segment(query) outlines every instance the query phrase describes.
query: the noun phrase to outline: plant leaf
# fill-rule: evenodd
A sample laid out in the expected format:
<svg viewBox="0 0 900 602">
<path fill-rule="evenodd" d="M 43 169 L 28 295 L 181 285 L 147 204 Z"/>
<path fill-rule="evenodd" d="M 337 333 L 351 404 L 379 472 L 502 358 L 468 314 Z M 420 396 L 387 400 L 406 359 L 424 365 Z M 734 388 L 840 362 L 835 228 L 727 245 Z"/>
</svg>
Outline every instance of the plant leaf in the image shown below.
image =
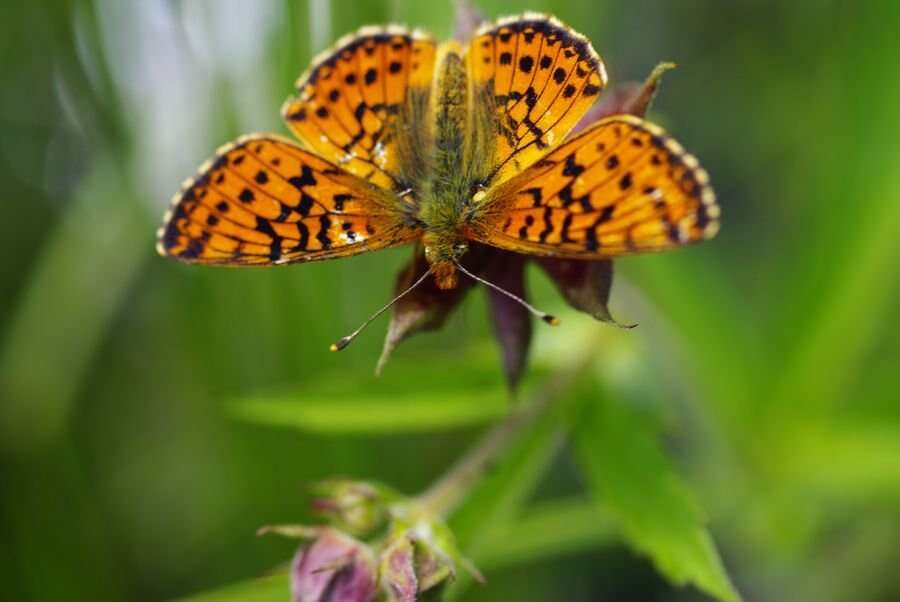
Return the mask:
<svg viewBox="0 0 900 602">
<path fill-rule="evenodd" d="M 486 391 L 481 390 L 467 394 L 451 391 L 423 391 L 386 397 L 378 396 L 337 398 L 325 394 L 300 395 L 278 395 L 230 403 L 229 414 L 241 420 L 270 426 L 294 428 L 310 432 L 344 435 L 394 435 L 401 432 L 427 432 L 482 423 L 502 415 L 508 411 L 509 404 L 506 392 L 500 388 Z"/>
<path fill-rule="evenodd" d="M 736 602 L 741 599 L 728 578 L 712 539 L 703 522 L 690 492 L 670 465 L 645 421 L 638 415 L 615 403 L 603 399 L 586 405 L 576 428 L 575 437 L 578 455 L 591 492 L 598 506 L 612 515 L 630 546 L 637 551 L 650 557 L 659 571 L 678 586 L 691 583 L 722 602 Z"/>
<path fill-rule="evenodd" d="M 287 572 L 229 585 L 222 588 L 183 598 L 183 602 L 282 602 L 289 596 L 290 588 Z"/>
<path fill-rule="evenodd" d="M 479 569 L 488 570 L 535 561 L 552 556 L 598 548 L 618 540 L 618 535 L 609 517 L 601 513 L 592 501 L 578 498 L 541 502 L 524 509 L 522 513 L 504 525 L 497 537 L 486 542 L 479 554 Z"/>
</svg>

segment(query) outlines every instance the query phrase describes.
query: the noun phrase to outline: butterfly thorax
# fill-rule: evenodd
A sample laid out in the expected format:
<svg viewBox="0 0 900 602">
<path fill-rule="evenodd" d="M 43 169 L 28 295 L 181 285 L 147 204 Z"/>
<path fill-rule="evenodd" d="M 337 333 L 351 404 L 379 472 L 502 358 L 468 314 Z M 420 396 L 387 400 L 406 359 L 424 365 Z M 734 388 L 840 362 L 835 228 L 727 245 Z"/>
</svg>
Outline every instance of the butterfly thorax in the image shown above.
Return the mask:
<svg viewBox="0 0 900 602">
<path fill-rule="evenodd" d="M 473 178 L 468 165 L 466 133 L 468 129 L 468 93 L 466 69 L 458 44 L 451 42 L 443 46 L 432 93 L 434 133 L 430 175 L 423 192 L 419 216 L 425 227 L 423 241 L 426 257 L 440 289 L 451 289 L 457 285 L 456 263 L 468 248 L 463 232 L 466 210 L 472 194 Z"/>
</svg>

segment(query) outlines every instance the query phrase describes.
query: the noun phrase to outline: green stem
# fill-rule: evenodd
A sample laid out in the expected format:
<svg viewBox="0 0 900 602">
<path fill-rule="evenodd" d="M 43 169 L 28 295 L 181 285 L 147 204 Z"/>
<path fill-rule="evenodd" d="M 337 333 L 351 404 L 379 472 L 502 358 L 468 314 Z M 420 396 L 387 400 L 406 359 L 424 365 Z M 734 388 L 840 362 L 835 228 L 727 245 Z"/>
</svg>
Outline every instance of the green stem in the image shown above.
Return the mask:
<svg viewBox="0 0 900 602">
<path fill-rule="evenodd" d="M 567 390 L 590 363 L 592 355 L 587 353 L 576 361 L 568 368 L 560 372 L 527 399 L 516 406 L 508 415 L 492 428 L 440 478 L 418 497 L 420 508 L 429 515 L 446 519 L 519 436 L 542 415 L 561 394 Z"/>
</svg>

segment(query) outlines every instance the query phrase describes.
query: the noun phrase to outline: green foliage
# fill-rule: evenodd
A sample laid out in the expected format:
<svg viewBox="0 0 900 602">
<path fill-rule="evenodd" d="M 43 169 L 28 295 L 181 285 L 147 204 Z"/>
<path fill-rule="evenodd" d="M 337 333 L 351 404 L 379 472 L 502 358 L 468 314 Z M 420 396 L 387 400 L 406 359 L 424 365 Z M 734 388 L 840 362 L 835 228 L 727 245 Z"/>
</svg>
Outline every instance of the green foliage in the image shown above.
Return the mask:
<svg viewBox="0 0 900 602">
<path fill-rule="evenodd" d="M 602 514 L 591 501 L 574 498 L 570 499 L 558 499 L 531 504 L 520 511 L 513 521 L 507 522 L 506 529 L 493 539 L 486 542 L 480 553 L 479 566 L 485 570 L 535 563 L 551 557 L 590 551 L 601 547 L 615 545 L 618 536 L 609 517 Z"/>
<path fill-rule="evenodd" d="M 276 0 L 254 3 L 87 0 L 83 2 L 7 3 L 3 8 L 0 167 L 6 212 L 0 228 L 0 516 L 3 598 L 40 601 L 169 599 L 208 590 L 201 600 L 284 600 L 285 576 L 246 581 L 282 568 L 294 545 L 252 536 L 259 524 L 308 520 L 302 484 L 341 473 L 387 482 L 408 494 L 423 490 L 509 407 L 480 292 L 476 290 L 443 332 L 403 343 L 381 380 L 370 376 L 380 347 L 379 321 L 347 351 L 329 355 L 326 346 L 380 306 L 408 252 L 401 250 L 327 264 L 268 270 L 197 270 L 163 261 L 153 253 L 151 237 L 169 197 L 218 144 L 248 131 L 281 131 L 277 109 L 311 56 L 339 35 L 370 22 L 400 21 L 448 35 L 453 11 L 449 2 Z M 709 537 L 713 536 L 739 589 L 759 600 L 884 601 L 900 598 L 894 559 L 900 556 L 898 364 L 900 337 L 890 311 L 900 303 L 898 156 L 900 83 L 889 70 L 899 56 L 900 14 L 889 0 L 856 3 L 716 2 L 622 2 L 489 0 L 481 5 L 492 16 L 532 9 L 553 12 L 589 36 L 607 63 L 612 84 L 642 77 L 661 59 L 681 65 L 665 80 L 651 115 L 703 160 L 723 206 L 723 229 L 715 241 L 675 253 L 619 260 L 612 297 L 613 314 L 640 327 L 623 333 L 566 311 L 547 281 L 531 278 L 529 297 L 564 320 L 559 330 L 537 326 L 529 386 L 551 378 L 598 332 L 597 363 L 520 441 L 450 519 L 462 548 L 490 578 L 483 588 L 461 579 L 451 593 L 461 599 L 595 599 L 686 600 L 705 595 L 669 585 L 654 572 L 726 600 L 735 598 Z"/>
<path fill-rule="evenodd" d="M 658 569 L 676 584 L 692 583 L 723 602 L 737 602 L 740 597 L 729 581 L 710 534 L 705 527 L 692 495 L 670 465 L 644 420 L 612 401 L 601 399 L 587 407 L 579 418 L 575 436 L 590 489 L 599 508 L 609 512 L 631 546 L 651 558 Z"/>
<path fill-rule="evenodd" d="M 475 489 L 463 505 L 452 516 L 450 526 L 457 538 L 460 548 L 476 565 L 480 563 L 484 548 L 488 548 L 508 531 L 520 513 L 522 504 L 532 492 L 563 441 L 565 422 L 557 411 L 546 413 L 532 426 L 498 463 L 492 474 Z M 448 600 L 457 599 L 472 582 L 468 575 L 461 575 L 459 581 L 451 587 L 447 595 Z"/>
<path fill-rule="evenodd" d="M 393 436 L 401 433 L 434 431 L 480 423 L 502 416 L 509 407 L 505 389 L 498 388 L 492 392 L 474 391 L 416 391 L 384 397 L 376 394 L 363 397 L 357 396 L 344 399 L 332 396 L 285 394 L 272 398 L 256 399 L 232 403 L 230 412 L 239 419 L 265 425 L 296 428 L 307 431 L 333 435 L 350 434 Z"/>
<path fill-rule="evenodd" d="M 182 599 L 186 602 L 272 602 L 284 600 L 289 588 L 289 581 L 286 573 L 241 583 Z"/>
</svg>

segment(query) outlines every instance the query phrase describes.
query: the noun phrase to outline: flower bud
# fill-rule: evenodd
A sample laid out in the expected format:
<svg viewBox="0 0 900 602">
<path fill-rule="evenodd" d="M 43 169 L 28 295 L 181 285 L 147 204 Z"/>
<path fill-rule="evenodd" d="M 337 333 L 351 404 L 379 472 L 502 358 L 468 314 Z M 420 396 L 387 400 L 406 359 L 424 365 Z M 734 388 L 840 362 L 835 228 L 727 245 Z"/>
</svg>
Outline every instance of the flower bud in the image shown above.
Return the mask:
<svg viewBox="0 0 900 602">
<path fill-rule="evenodd" d="M 414 602 L 419 588 L 414 566 L 414 548 L 411 540 L 403 534 L 389 541 L 381 553 L 379 571 L 383 589 L 386 599 L 391 602 Z"/>
<path fill-rule="evenodd" d="M 259 534 L 273 534 L 310 541 L 297 551 L 291 565 L 291 602 L 368 602 L 377 599 L 392 602 L 413 602 L 417 600 L 434 599 L 455 576 L 458 563 L 480 581 L 484 579 L 459 552 L 450 529 L 418 500 L 405 498 L 390 489 L 379 484 L 341 479 L 333 479 L 316 485 L 314 508 L 329 518 L 335 526 L 277 525 L 260 528 Z"/>
<path fill-rule="evenodd" d="M 455 578 L 457 561 L 461 563 L 481 582 L 484 578 L 460 556 L 451 533 L 444 523 L 423 516 L 410 524 L 398 519 L 380 554 L 379 571 L 383 592 L 387 600 L 394 602 L 412 602 L 426 595 L 430 596 L 438 593 Z"/>
<path fill-rule="evenodd" d="M 377 591 L 374 555 L 368 546 L 348 536 L 329 528 L 321 528 L 317 538 L 310 544 L 299 548 L 291 564 L 291 602 L 369 602 L 375 599 Z"/>
<path fill-rule="evenodd" d="M 367 537 L 384 528 L 389 520 L 388 504 L 396 498 L 396 494 L 384 486 L 362 481 L 354 481 L 347 479 L 332 479 L 318 484 L 313 488 L 312 506 L 315 513 L 325 516 L 337 529 L 358 537 Z"/>
</svg>

